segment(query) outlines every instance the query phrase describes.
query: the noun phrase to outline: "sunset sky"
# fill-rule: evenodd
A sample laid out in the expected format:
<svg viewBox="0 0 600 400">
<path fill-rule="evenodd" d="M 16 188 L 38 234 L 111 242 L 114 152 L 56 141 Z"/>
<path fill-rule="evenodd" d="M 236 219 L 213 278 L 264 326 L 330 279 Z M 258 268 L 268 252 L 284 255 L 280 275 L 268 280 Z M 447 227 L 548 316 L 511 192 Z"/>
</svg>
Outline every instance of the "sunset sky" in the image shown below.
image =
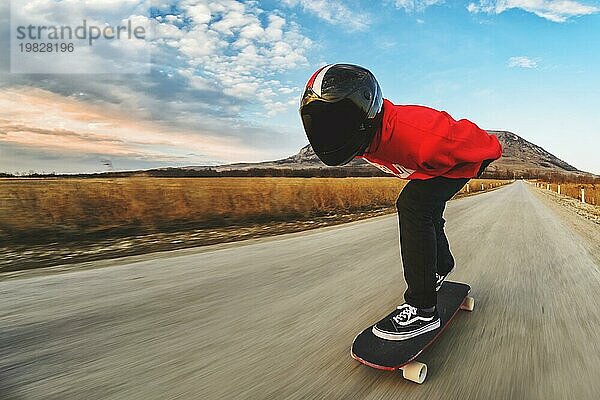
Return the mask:
<svg viewBox="0 0 600 400">
<path fill-rule="evenodd" d="M 10 72 L 10 25 L 8 1 L 0 7 L 0 172 L 90 172 L 138 169 L 165 166 L 210 165 L 234 162 L 261 161 L 287 157 L 306 144 L 297 109 L 303 85 L 314 70 L 325 63 L 350 62 L 370 68 L 380 81 L 385 97 L 398 104 L 422 104 L 447 111 L 456 118 L 468 118 L 484 129 L 509 130 L 539 145 L 578 168 L 600 174 L 600 1 L 548 0 L 384 0 L 380 2 L 352 0 L 215 1 L 182 1 L 99 0 L 88 3 L 88 9 L 67 16 L 80 18 L 93 11 L 95 20 L 130 19 L 152 32 L 150 65 L 139 65 L 116 53 L 102 53 L 103 60 L 116 65 L 128 63 L 141 71 L 134 74 L 69 74 L 76 66 L 66 62 L 62 74 L 22 74 Z M 56 5 L 74 7 L 75 0 L 25 0 L 11 10 L 12 16 L 49 24 L 70 23 Z"/>
</svg>

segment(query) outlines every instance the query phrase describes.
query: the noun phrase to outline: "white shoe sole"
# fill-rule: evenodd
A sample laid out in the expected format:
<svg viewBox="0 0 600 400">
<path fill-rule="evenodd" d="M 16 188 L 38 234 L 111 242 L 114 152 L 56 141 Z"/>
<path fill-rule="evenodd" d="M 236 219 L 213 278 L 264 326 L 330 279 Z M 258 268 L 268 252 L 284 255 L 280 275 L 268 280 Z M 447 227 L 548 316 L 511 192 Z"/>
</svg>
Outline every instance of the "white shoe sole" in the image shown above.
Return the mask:
<svg viewBox="0 0 600 400">
<path fill-rule="evenodd" d="M 376 336 L 383 339 L 395 341 L 406 340 L 436 329 L 441 326 L 441 322 L 440 318 L 438 318 L 429 324 L 422 327 L 417 330 L 405 333 L 396 333 L 386 332 L 378 330 L 375 325 L 372 329 L 372 333 Z"/>
</svg>

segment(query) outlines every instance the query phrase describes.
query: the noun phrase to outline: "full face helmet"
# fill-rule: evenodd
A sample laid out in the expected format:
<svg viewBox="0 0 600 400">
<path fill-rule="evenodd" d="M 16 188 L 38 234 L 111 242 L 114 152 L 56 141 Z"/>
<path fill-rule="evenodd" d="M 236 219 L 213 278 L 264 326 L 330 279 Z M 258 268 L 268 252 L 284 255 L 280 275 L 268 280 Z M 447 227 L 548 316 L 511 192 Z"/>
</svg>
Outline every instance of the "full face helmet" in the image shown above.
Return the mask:
<svg viewBox="0 0 600 400">
<path fill-rule="evenodd" d="M 307 84 L 301 100 L 300 113 L 305 131 L 315 153 L 326 165 L 333 166 L 344 165 L 357 156 L 362 155 L 369 145 L 380 125 L 383 106 L 383 100 L 380 87 L 372 72 L 362 67 L 349 64 L 331 64 L 321 68 L 312 75 Z"/>
</svg>

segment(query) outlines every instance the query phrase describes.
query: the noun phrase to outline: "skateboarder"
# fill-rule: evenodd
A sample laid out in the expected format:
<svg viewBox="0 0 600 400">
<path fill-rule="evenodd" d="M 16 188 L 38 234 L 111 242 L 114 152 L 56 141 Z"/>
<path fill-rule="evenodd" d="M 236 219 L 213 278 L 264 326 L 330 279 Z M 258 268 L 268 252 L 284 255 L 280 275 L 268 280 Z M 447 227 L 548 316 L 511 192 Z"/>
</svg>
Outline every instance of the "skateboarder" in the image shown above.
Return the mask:
<svg viewBox="0 0 600 400">
<path fill-rule="evenodd" d="M 440 320 L 436 307 L 436 293 L 449 273 L 454 269 L 454 262 L 444 230 L 443 212 L 446 204 L 471 178 L 479 176 L 490 163 L 501 156 L 502 150 L 498 139 L 465 119 L 456 121 L 448 113 L 417 105 L 395 105 L 383 97 L 378 82 L 370 71 L 359 66 L 346 64 L 331 64 L 318 69 L 308 81 L 301 100 L 300 112 L 305 132 L 317 156 L 326 164 L 332 166 L 344 165 L 355 158 L 362 158 L 385 172 L 410 181 L 401 192 L 396 203 L 399 222 L 401 252 L 405 278 L 408 287 L 404 294 L 405 303 L 397 307 L 392 316 L 377 323 L 372 331 L 378 337 L 390 340 L 405 340 L 438 328 Z"/>
</svg>

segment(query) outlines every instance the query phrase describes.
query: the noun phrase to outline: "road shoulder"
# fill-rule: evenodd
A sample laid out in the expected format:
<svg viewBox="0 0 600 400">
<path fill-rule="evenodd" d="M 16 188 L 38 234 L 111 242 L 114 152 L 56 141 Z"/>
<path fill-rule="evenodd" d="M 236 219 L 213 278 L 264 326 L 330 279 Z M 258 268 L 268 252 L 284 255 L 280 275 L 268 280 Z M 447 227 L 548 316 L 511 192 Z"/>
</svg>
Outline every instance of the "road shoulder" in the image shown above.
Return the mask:
<svg viewBox="0 0 600 400">
<path fill-rule="evenodd" d="M 584 204 L 575 199 L 546 190 L 527 185 L 534 195 L 555 212 L 567 226 L 577 233 L 586 243 L 586 247 L 598 265 L 600 262 L 600 207 Z"/>
</svg>

